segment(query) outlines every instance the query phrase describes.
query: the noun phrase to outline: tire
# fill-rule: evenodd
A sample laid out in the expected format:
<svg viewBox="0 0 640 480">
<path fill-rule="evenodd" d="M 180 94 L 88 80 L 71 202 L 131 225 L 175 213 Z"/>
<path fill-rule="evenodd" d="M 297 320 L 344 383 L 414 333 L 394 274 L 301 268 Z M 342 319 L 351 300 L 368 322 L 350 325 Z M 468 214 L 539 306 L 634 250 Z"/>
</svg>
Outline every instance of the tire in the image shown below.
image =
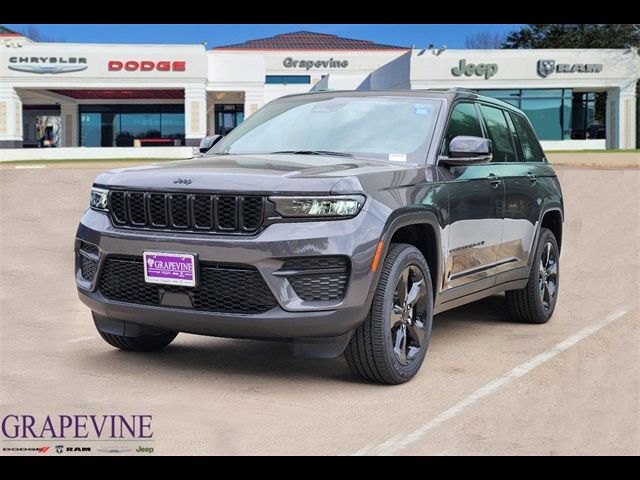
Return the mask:
<svg viewBox="0 0 640 480">
<path fill-rule="evenodd" d="M 542 227 L 539 237 L 527 284 L 523 289 L 506 291 L 505 295 L 507 311 L 510 317 L 519 322 L 535 324 L 542 324 L 548 322 L 552 315 L 558 298 L 559 282 L 559 248 L 554 234 L 548 229 Z M 548 252 L 551 257 L 546 257 Z M 553 264 L 548 264 L 550 259 Z"/>
<path fill-rule="evenodd" d="M 133 337 L 118 335 L 105 332 L 96 327 L 99 333 L 105 342 L 114 347 L 122 350 L 129 351 L 146 352 L 159 350 L 170 344 L 177 336 L 178 332 L 168 331 L 162 332 L 155 334 L 149 334 Z"/>
<path fill-rule="evenodd" d="M 368 381 L 389 384 L 400 384 L 411 380 L 419 370 L 424 360 L 430 339 L 433 316 L 433 291 L 429 267 L 421 252 L 411 244 L 392 244 L 384 261 L 370 312 L 365 322 L 356 329 L 345 351 L 345 357 L 350 370 L 356 375 Z M 406 273 L 404 301 L 400 295 L 400 279 Z M 412 307 L 410 303 L 414 297 L 418 299 Z"/>
</svg>

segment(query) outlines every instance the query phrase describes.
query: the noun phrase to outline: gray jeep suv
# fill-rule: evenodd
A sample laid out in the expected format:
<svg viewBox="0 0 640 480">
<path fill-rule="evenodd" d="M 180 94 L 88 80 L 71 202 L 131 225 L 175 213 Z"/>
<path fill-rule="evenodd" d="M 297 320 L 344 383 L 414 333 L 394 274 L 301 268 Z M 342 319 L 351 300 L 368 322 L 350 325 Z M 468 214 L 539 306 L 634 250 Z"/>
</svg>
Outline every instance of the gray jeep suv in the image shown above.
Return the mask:
<svg viewBox="0 0 640 480">
<path fill-rule="evenodd" d="M 205 138 L 207 153 L 200 158 L 110 171 L 96 177 L 89 206 L 80 223 L 75 240 L 76 278 L 80 299 L 92 310 L 95 325 L 106 342 L 123 350 L 152 351 L 168 345 L 180 332 L 226 337 L 290 341 L 295 355 L 330 357 L 344 353 L 352 372 L 370 381 L 395 384 L 410 380 L 422 365 L 430 339 L 433 315 L 504 291 L 508 314 L 517 322 L 544 323 L 552 316 L 558 295 L 560 246 L 562 238 L 563 204 L 560 186 L 525 115 L 513 106 L 469 91 L 457 89 L 446 91 L 323 92 L 289 96 L 270 102 L 224 138 Z"/>
</svg>

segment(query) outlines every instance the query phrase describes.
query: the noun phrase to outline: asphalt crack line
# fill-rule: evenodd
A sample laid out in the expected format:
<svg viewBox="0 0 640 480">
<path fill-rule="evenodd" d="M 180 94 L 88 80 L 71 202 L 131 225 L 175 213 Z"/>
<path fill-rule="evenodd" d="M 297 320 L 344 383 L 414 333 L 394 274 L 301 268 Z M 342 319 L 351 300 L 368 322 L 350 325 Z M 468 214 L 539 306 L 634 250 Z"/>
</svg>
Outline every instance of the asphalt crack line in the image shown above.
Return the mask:
<svg viewBox="0 0 640 480">
<path fill-rule="evenodd" d="M 462 400 L 425 423 L 412 432 L 406 435 L 398 434 L 378 445 L 367 445 L 353 454 L 354 456 L 367 455 L 391 455 L 412 445 L 424 437 L 429 431 L 457 415 L 512 381 L 523 376 L 535 368 L 545 363 L 561 353 L 569 349 L 581 341 L 594 334 L 606 326 L 624 316 L 628 312 L 625 310 L 618 310 L 607 315 L 604 320 L 584 328 L 570 337 L 515 367 L 506 373 L 481 387 Z"/>
</svg>

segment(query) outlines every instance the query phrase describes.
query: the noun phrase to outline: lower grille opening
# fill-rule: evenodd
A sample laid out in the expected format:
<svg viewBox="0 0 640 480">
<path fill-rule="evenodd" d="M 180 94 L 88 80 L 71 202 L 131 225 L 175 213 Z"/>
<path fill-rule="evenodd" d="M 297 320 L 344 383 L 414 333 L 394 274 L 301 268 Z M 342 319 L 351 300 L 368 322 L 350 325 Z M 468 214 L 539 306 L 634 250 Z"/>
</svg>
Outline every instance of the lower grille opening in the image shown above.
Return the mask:
<svg viewBox="0 0 640 480">
<path fill-rule="evenodd" d="M 86 280 L 90 281 L 94 278 L 97 268 L 97 261 L 92 260 L 86 257 L 81 255 L 80 258 L 80 268 L 82 277 Z"/>
<path fill-rule="evenodd" d="M 98 263 L 99 248 L 95 245 L 83 241 L 80 242 L 79 251 L 82 252 L 79 257 L 81 275 L 85 280 L 89 281 L 93 280 L 97 269 Z M 89 255 L 87 256 L 83 255 L 82 253 Z"/>
<path fill-rule="evenodd" d="M 317 257 L 292 260 L 285 262 L 281 270 L 285 272 L 288 280 L 296 294 L 304 301 L 339 301 L 344 298 L 348 284 L 349 272 L 349 260 L 344 257 Z"/>
<path fill-rule="evenodd" d="M 101 272 L 98 288 L 102 295 L 111 300 L 129 303 L 157 306 L 168 306 L 210 312 L 248 314 L 263 313 L 277 307 L 277 302 L 257 269 L 246 265 L 230 265 L 205 262 L 200 262 L 199 284 L 194 288 L 158 285 L 146 283 L 144 279 L 144 267 L 142 257 L 108 257 Z M 185 299 L 183 304 L 178 303 L 166 304 L 167 298 L 176 299 Z"/>
<path fill-rule="evenodd" d="M 81 241 L 79 249 L 87 253 L 93 254 L 94 255 L 98 255 L 99 253 L 99 249 L 96 245 Z"/>
</svg>

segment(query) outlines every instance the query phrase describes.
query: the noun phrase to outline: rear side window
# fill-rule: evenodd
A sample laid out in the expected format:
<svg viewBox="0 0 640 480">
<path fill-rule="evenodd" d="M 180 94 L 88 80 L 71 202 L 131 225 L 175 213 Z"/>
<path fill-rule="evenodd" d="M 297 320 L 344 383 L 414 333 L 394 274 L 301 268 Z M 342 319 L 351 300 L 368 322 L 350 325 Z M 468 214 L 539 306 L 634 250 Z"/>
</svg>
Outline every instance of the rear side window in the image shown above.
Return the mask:
<svg viewBox="0 0 640 480">
<path fill-rule="evenodd" d="M 518 162 L 511 134 L 504 112 L 500 109 L 484 105 L 480 105 L 480 109 L 486 124 L 488 137 L 491 139 L 493 146 L 493 162 Z"/>
<path fill-rule="evenodd" d="M 544 155 L 540 146 L 532 130 L 526 120 L 519 115 L 511 113 L 511 118 L 515 127 L 516 131 L 522 150 L 523 161 L 528 162 L 542 162 Z"/>
<path fill-rule="evenodd" d="M 442 154 L 449 156 L 449 144 L 454 137 L 462 135 L 467 136 L 472 136 L 483 137 L 482 131 L 475 106 L 471 103 L 464 102 L 456 104 L 453 108 L 445 137 L 445 141 Z"/>
</svg>

